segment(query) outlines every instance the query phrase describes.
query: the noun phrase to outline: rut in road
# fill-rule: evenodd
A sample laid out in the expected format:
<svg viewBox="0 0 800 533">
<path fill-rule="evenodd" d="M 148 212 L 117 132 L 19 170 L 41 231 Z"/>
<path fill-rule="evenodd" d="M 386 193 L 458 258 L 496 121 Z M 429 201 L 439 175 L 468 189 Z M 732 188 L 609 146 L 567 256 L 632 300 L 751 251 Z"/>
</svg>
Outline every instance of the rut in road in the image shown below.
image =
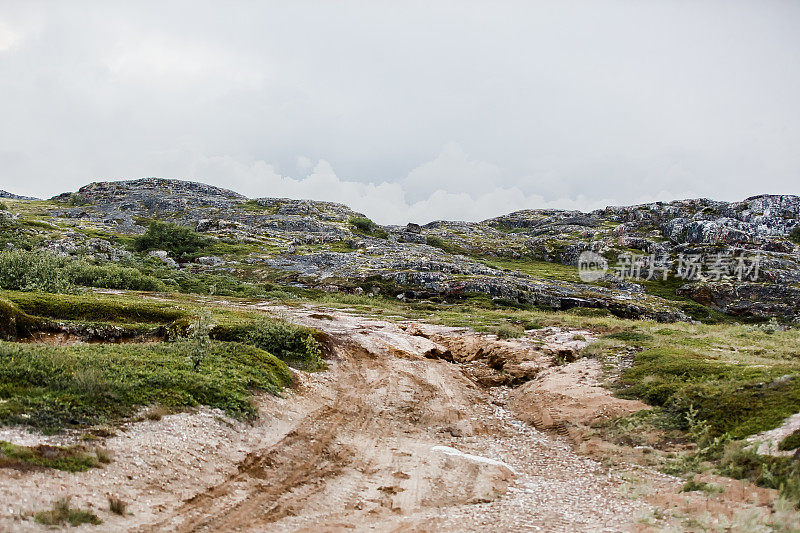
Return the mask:
<svg viewBox="0 0 800 533">
<path fill-rule="evenodd" d="M 444 530 L 487 529 L 525 530 L 539 526 L 554 530 L 617 529 L 633 520 L 639 505 L 616 494 L 617 482 L 593 461 L 574 455 L 568 446 L 517 422 L 492 403 L 492 397 L 466 377 L 460 365 L 429 357 L 434 342 L 420 336 L 410 335 L 393 324 L 343 316 L 334 321 L 316 321 L 304 314 L 291 318 L 328 332 L 334 357 L 327 371 L 307 376 L 297 392 L 286 400 L 303 399 L 304 405 L 288 431 L 270 445 L 251 452 L 228 479 L 184 501 L 156 523 L 143 527 L 139 531 L 269 531 L 315 529 Z"/>
</svg>

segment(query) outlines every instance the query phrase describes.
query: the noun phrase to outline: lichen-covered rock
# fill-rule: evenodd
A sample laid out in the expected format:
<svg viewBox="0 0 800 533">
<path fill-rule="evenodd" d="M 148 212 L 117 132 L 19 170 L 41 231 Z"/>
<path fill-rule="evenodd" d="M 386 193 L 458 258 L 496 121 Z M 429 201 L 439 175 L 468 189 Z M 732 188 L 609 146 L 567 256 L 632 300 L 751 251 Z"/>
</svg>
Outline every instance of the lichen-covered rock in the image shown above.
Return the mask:
<svg viewBox="0 0 800 533">
<path fill-rule="evenodd" d="M 606 278 L 590 284 L 577 283 L 577 270 L 547 272 L 547 267 L 527 269 L 532 261 L 577 267 L 579 255 L 587 250 L 605 256 L 613 269 L 620 256 L 631 253 L 674 261 L 695 254 L 710 258 L 721 252 L 760 257 L 759 290 L 740 291 L 734 303 L 725 299 L 734 297 L 720 290 L 718 299 L 705 298 L 702 291 L 687 289 L 681 294 L 729 313 L 791 318 L 797 315 L 800 303 L 796 297 L 779 306 L 780 286 L 800 285 L 800 247 L 788 237 L 793 228 L 799 225 L 800 197 L 787 195 L 763 195 L 732 203 L 700 199 L 606 208 L 587 213 L 555 209 L 519 211 L 481 222 L 438 221 L 423 225 L 390 226 L 365 234 L 350 223 L 362 215 L 339 203 L 279 198 L 249 199 L 233 191 L 193 182 L 148 178 L 128 181 L 94 183 L 54 198 L 59 206 L 49 214 L 66 225 L 90 227 L 110 233 L 136 235 L 143 233 L 149 220 L 160 219 L 184 225 L 211 237 L 248 245 L 245 257 L 209 256 L 197 261 L 208 269 L 229 269 L 236 264 L 285 273 L 307 286 L 327 286 L 353 292 L 357 287 L 369 292 L 384 285 L 403 297 L 485 295 L 500 300 L 559 309 L 581 307 L 605 309 L 619 316 L 663 320 L 686 319 L 676 303 L 647 294 L 653 287 L 642 280 Z M 116 261 L 124 252 L 89 243 L 86 237 L 63 237 L 46 244 L 59 254 L 87 253 Z M 699 278 L 697 282 L 735 282 L 734 277 Z M 490 267 L 492 257 L 512 262 L 499 268 Z"/>
</svg>

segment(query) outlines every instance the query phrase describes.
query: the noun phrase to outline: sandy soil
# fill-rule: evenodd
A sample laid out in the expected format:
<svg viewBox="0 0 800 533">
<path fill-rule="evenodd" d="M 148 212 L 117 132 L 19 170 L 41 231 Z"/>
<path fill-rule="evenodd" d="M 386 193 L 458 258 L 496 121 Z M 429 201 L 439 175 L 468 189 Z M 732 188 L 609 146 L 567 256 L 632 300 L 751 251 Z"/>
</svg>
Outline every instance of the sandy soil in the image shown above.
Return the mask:
<svg viewBox="0 0 800 533">
<path fill-rule="evenodd" d="M 510 365 L 534 367 L 547 394 L 570 397 L 569 412 L 548 410 L 550 418 L 605 416 L 641 407 L 613 398 L 596 384 L 600 370 L 583 361 L 549 369 L 545 367 L 559 344 L 575 343 L 569 331 L 549 331 L 545 340 L 498 341 L 450 328 L 370 320 L 327 309 L 264 308 L 328 333 L 331 359 L 327 371 L 299 376 L 300 386 L 283 397 L 259 397 L 261 420 L 252 424 L 231 421 L 218 412 L 205 409 L 129 424 L 99 444 L 115 454 L 112 464 L 83 473 L 0 471 L 0 531 L 41 530 L 26 513 L 47 508 L 54 499 L 69 495 L 76 506 L 92 508 L 105 522 L 104 531 L 432 531 L 617 531 L 641 529 L 639 517 L 652 515 L 650 504 L 629 494 L 630 472 L 673 494 L 679 481 L 639 468 L 608 467 L 575 453 L 569 441 L 521 421 L 532 412 L 523 408 L 525 395 L 536 394 L 534 385 L 519 388 L 478 386 L 469 370 L 469 344 L 491 354 L 515 353 Z M 76 436 L 40 437 L 13 428 L 0 431 L 0 438 L 22 444 L 75 442 Z M 127 516 L 115 516 L 107 510 L 109 493 L 129 503 Z M 588 401 L 578 401 L 579 390 L 587 394 Z M 450 337 L 450 346 L 437 342 Z"/>
</svg>

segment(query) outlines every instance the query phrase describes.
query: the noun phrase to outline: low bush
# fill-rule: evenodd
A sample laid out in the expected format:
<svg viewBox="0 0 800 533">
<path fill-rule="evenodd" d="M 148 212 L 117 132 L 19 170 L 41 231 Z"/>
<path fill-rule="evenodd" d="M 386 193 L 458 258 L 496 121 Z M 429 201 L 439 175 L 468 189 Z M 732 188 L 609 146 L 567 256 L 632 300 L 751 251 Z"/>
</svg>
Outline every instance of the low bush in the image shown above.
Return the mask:
<svg viewBox="0 0 800 533">
<path fill-rule="evenodd" d="M 789 235 L 790 240 L 796 244 L 800 244 L 800 224 L 794 226 Z"/>
<path fill-rule="evenodd" d="M 322 355 L 320 343 L 314 337 L 314 331 L 302 326 L 295 325 L 287 322 L 264 318 L 259 318 L 253 321 L 230 326 L 220 326 L 212 330 L 212 337 L 224 340 L 242 342 L 262 349 L 270 353 L 293 366 L 299 367 L 305 370 L 316 370 L 322 366 Z"/>
<path fill-rule="evenodd" d="M 64 268 L 64 276 L 69 280 L 71 284 L 89 287 L 144 291 L 165 291 L 167 287 L 164 282 L 157 278 L 142 273 L 139 269 L 112 264 L 94 265 L 81 261 L 72 261 Z"/>
<path fill-rule="evenodd" d="M 70 291 L 72 284 L 63 271 L 67 260 L 45 252 L 33 252 L 17 250 L 0 252 L 0 289 L 29 291 L 62 292 Z"/>
<path fill-rule="evenodd" d="M 172 223 L 160 221 L 151 221 L 145 233 L 135 239 L 133 245 L 136 251 L 143 252 L 154 250 L 166 250 L 174 259 L 190 260 L 202 255 L 202 250 L 211 243 L 211 239 L 202 235 L 187 227 Z"/>
<path fill-rule="evenodd" d="M 38 512 L 34 514 L 34 520 L 41 524 L 49 526 L 55 526 L 67 524 L 71 526 L 78 526 L 84 524 L 98 525 L 102 524 L 102 520 L 95 514 L 91 511 L 73 508 L 68 498 L 55 501 L 51 510 Z"/>
<path fill-rule="evenodd" d="M 356 233 L 358 233 L 384 239 L 388 238 L 388 234 L 382 227 L 366 217 L 360 216 L 349 218 L 349 223 L 353 228 Z"/>
</svg>

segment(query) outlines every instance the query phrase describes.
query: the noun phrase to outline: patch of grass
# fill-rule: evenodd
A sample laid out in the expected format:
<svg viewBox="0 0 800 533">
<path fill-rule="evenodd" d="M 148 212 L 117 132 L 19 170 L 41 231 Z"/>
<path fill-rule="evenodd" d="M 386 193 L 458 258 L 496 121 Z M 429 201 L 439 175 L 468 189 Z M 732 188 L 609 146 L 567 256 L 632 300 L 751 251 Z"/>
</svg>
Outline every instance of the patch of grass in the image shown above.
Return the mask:
<svg viewBox="0 0 800 533">
<path fill-rule="evenodd" d="M 520 326 L 512 325 L 503 325 L 494 329 L 493 332 L 499 339 L 506 339 L 517 338 L 525 335 L 525 329 Z"/>
<path fill-rule="evenodd" d="M 604 335 L 603 338 L 608 339 L 612 339 L 624 341 L 628 343 L 640 343 L 653 340 L 652 336 L 641 332 L 633 331 L 620 331 L 618 332 L 614 332 Z"/>
<path fill-rule="evenodd" d="M 435 235 L 430 235 L 426 237 L 426 244 L 433 247 L 438 248 L 448 253 L 460 255 L 468 255 L 469 253 L 465 248 L 446 240 L 439 236 Z"/>
<path fill-rule="evenodd" d="M 700 491 L 709 494 L 715 493 L 719 493 L 724 491 L 724 489 L 718 485 L 694 480 L 696 479 L 691 479 L 684 484 L 679 492 L 687 492 Z"/>
<path fill-rule="evenodd" d="M 787 451 L 794 450 L 800 447 L 800 429 L 798 429 L 786 436 L 779 444 L 778 449 L 783 451 Z"/>
<path fill-rule="evenodd" d="M 741 438 L 779 425 L 783 419 L 800 410 L 800 373 L 794 368 L 789 375 L 786 368 L 765 368 L 758 366 L 733 364 L 708 358 L 694 351 L 679 348 L 659 347 L 646 350 L 637 355 L 634 366 L 623 373 L 623 396 L 640 398 L 652 405 L 662 406 L 684 413 L 693 407 L 697 409 L 701 419 L 708 421 L 712 435 L 727 433 L 734 438 Z"/>
<path fill-rule="evenodd" d="M 578 270 L 576 267 L 563 264 L 530 259 L 490 258 L 483 257 L 478 259 L 488 266 L 502 270 L 506 270 L 517 271 L 539 279 L 545 279 L 558 280 L 577 283 L 583 283 L 578 276 Z"/>
<path fill-rule="evenodd" d="M 0 400 L 0 423 L 29 425 L 50 433 L 66 427 L 89 426 L 114 421 L 132 414 L 142 405 L 161 404 L 174 410 L 202 404 L 222 409 L 234 417 L 252 417 L 257 413 L 250 399 L 253 391 L 260 390 L 275 393 L 294 381 L 284 362 L 256 347 L 237 343 L 213 342 L 196 373 L 186 358 L 188 348 L 184 342 L 151 345 L 119 344 L 54 346 L 0 342 Z"/>
<path fill-rule="evenodd" d="M 760 486 L 779 490 L 782 496 L 791 501 L 796 505 L 800 505 L 800 462 L 796 461 L 789 457 L 779 457 L 758 454 L 749 443 L 741 442 L 732 442 L 726 445 L 719 460 L 719 473 L 737 479 L 746 479 Z"/>
<path fill-rule="evenodd" d="M 98 465 L 101 461 L 98 456 L 90 454 L 80 447 L 65 447 L 42 445 L 32 447 L 16 445 L 5 441 L 0 441 L 0 468 L 11 468 L 24 469 L 34 467 L 51 468 L 71 472 L 82 472 Z"/>
<path fill-rule="evenodd" d="M 102 524 L 102 520 L 95 514 L 91 511 L 73 508 L 70 503 L 69 499 L 65 498 L 54 502 L 52 509 L 45 511 L 41 511 L 34 514 L 34 520 L 38 523 L 49 526 L 55 526 L 67 524 L 71 526 L 78 526 L 84 524 L 98 525 Z"/>
<path fill-rule="evenodd" d="M 128 503 L 117 497 L 112 495 L 108 495 L 109 511 L 115 514 L 122 516 L 126 514 Z"/>
</svg>

